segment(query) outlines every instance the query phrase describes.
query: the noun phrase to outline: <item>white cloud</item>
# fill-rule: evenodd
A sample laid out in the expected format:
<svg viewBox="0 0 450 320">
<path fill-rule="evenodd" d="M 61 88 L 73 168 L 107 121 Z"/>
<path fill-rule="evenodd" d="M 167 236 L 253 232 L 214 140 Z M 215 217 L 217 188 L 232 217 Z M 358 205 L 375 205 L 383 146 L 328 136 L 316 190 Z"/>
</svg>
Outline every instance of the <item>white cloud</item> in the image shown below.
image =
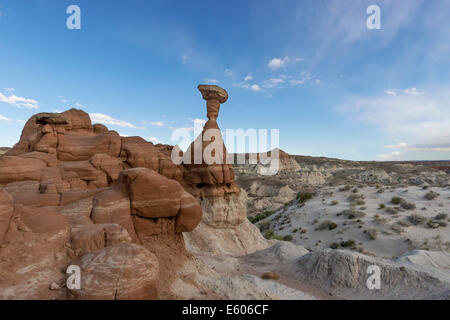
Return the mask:
<svg viewBox="0 0 450 320">
<path fill-rule="evenodd" d="M 281 78 L 271 78 L 271 79 L 264 81 L 265 82 L 261 85 L 265 88 L 273 88 L 278 87 L 285 82 L 285 80 Z"/>
<path fill-rule="evenodd" d="M 352 97 L 338 108 L 339 111 L 348 114 L 356 120 L 372 127 L 378 128 L 389 140 L 404 141 L 395 145 L 386 146 L 391 149 L 395 149 L 411 151 L 424 151 L 450 152 L 450 88 L 445 87 L 427 89 L 426 93 L 415 94 L 410 92 L 420 92 L 410 87 L 408 94 L 405 89 L 400 91 L 395 95 L 383 95 L 364 98 L 356 97 Z"/>
<path fill-rule="evenodd" d="M 95 122 L 123 127 L 137 129 L 144 129 L 144 128 L 136 126 L 128 122 L 121 120 L 114 119 L 114 118 L 108 115 L 103 114 L 99 113 L 90 113 L 89 115 L 92 121 Z"/>
<path fill-rule="evenodd" d="M 13 94 L 8 96 L 3 95 L 5 94 L 0 93 L 0 102 L 7 103 L 7 104 L 20 108 L 35 109 L 39 108 L 37 100 L 27 98 L 19 97 Z"/>
<path fill-rule="evenodd" d="M 162 143 L 160 140 L 154 137 L 149 137 L 148 139 L 149 141 L 155 143 L 153 144 L 158 144 Z"/>
<path fill-rule="evenodd" d="M 225 68 L 224 73 L 226 76 L 233 76 L 234 74 L 232 70 Z"/>
<path fill-rule="evenodd" d="M 214 79 L 204 79 L 205 82 L 210 83 L 214 83 L 215 84 L 219 82 L 218 80 Z"/>
<path fill-rule="evenodd" d="M 378 158 L 383 161 L 393 161 L 400 160 L 401 158 L 402 153 L 398 151 L 392 151 L 394 152 L 383 154 L 381 154 L 377 155 Z"/>
<path fill-rule="evenodd" d="M 273 70 L 277 70 L 278 69 L 286 66 L 286 65 L 289 61 L 290 60 L 289 57 L 286 57 L 282 59 L 280 58 L 274 58 L 269 61 L 268 66 L 270 68 Z"/>
<path fill-rule="evenodd" d="M 0 121 L 10 121 L 12 120 L 0 114 Z"/>
<path fill-rule="evenodd" d="M 250 86 L 251 90 L 256 91 L 261 91 L 261 89 L 259 85 L 255 84 L 254 84 Z"/>
<path fill-rule="evenodd" d="M 186 55 L 184 55 L 180 57 L 180 60 L 182 64 L 187 64 L 188 58 L 188 56 Z"/>
<path fill-rule="evenodd" d="M 63 103 L 67 103 L 69 101 L 66 99 L 62 96 L 58 96 L 59 100 Z"/>
<path fill-rule="evenodd" d="M 253 76 L 249 75 L 247 75 L 244 79 L 244 81 L 248 81 L 253 79 Z"/>
<path fill-rule="evenodd" d="M 143 121 L 144 123 L 149 124 L 155 126 L 163 127 L 165 125 L 164 122 L 160 121 L 155 122 L 151 122 Z"/>
<path fill-rule="evenodd" d="M 395 96 L 403 94 L 412 95 L 420 95 L 424 93 L 425 92 L 420 92 L 417 88 L 413 87 L 409 87 L 411 88 L 403 89 L 389 89 L 385 90 L 385 93 L 392 96 Z"/>
<path fill-rule="evenodd" d="M 78 103 L 73 104 L 76 106 L 80 108 L 86 108 L 88 107 L 84 105 L 77 102 Z"/>
</svg>

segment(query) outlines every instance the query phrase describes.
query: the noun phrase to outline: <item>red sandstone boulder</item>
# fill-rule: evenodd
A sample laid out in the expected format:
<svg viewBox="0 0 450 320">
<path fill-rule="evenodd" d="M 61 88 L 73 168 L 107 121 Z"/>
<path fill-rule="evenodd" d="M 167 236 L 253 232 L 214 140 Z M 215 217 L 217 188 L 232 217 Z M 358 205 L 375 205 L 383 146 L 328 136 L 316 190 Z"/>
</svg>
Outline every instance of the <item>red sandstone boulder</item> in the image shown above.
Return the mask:
<svg viewBox="0 0 450 320">
<path fill-rule="evenodd" d="M 144 168 L 135 168 L 122 171 L 118 181 L 123 184 L 127 190 L 131 201 L 132 213 L 145 218 L 154 218 L 173 217 L 177 215 L 180 209 L 181 197 L 184 191 L 180 184 L 173 180 L 167 178 L 150 169 Z"/>
<path fill-rule="evenodd" d="M 118 224 L 125 228 L 134 242 L 137 242 L 137 238 L 131 218 L 131 213 L 130 200 L 124 190 L 121 190 L 120 186 L 115 186 L 117 187 L 110 188 L 98 194 L 94 197 L 91 218 L 94 223 L 97 224 L 113 223 Z"/>
<path fill-rule="evenodd" d="M 108 247 L 86 254 L 78 260 L 71 264 L 81 267 L 81 290 L 69 290 L 69 296 L 76 299 L 93 300 L 101 299 L 114 300 L 127 300 L 158 299 L 159 262 L 155 255 L 148 251 L 145 247 L 138 245 L 126 243 Z"/>
<path fill-rule="evenodd" d="M 44 161 L 36 159 L 19 157 L 17 156 L 2 156 L 0 159 L 0 184 L 6 184 L 12 182 L 27 180 L 34 180 L 39 181 L 42 176 L 42 169 L 48 166 Z"/>
<path fill-rule="evenodd" d="M 121 138 L 115 131 L 109 131 L 102 134 L 98 134 L 86 132 L 67 132 L 64 134 L 59 135 L 59 142 L 57 151 L 58 153 L 58 159 L 62 161 L 77 161 L 88 160 L 96 154 L 107 154 L 115 157 L 119 156 L 121 148 Z"/>
<path fill-rule="evenodd" d="M 202 210 L 200 205 L 196 198 L 195 198 L 190 194 L 188 192 L 184 192 L 181 198 L 181 204 L 180 211 L 176 218 L 176 222 L 175 231 L 177 233 L 187 232 L 191 232 L 200 222 L 202 218 Z"/>
</svg>

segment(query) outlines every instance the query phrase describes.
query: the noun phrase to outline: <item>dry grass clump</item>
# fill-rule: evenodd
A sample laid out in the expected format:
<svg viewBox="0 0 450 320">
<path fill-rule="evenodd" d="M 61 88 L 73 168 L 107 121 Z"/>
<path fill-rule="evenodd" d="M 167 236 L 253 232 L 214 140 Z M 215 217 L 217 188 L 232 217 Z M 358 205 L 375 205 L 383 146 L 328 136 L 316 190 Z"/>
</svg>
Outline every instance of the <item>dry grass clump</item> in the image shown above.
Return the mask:
<svg viewBox="0 0 450 320">
<path fill-rule="evenodd" d="M 349 191 L 351 188 L 351 186 L 347 185 L 338 189 L 340 190 L 338 191 L 342 192 Z"/>
<path fill-rule="evenodd" d="M 352 194 L 347 197 L 347 201 L 351 202 L 355 202 L 357 200 L 362 200 L 364 199 L 364 195 L 360 194 Z"/>
<path fill-rule="evenodd" d="M 413 214 L 409 216 L 408 219 L 412 224 L 417 225 L 424 223 L 426 220 L 427 219 L 423 216 L 418 214 Z"/>
<path fill-rule="evenodd" d="M 378 235 L 378 230 L 374 229 L 368 229 L 370 230 L 365 230 L 364 233 L 368 236 L 370 240 L 376 240 Z"/>
<path fill-rule="evenodd" d="M 443 213 L 439 213 L 441 214 L 436 215 L 434 219 L 437 220 L 447 220 L 448 218 L 448 214 Z"/>
<path fill-rule="evenodd" d="M 367 214 L 366 213 L 362 211 L 358 211 L 350 209 L 347 209 L 337 214 L 338 216 L 343 215 L 347 217 L 347 218 L 352 220 L 353 219 L 358 219 L 363 217 Z"/>
<path fill-rule="evenodd" d="M 424 197 L 425 199 L 430 200 L 430 201 L 435 199 L 441 195 L 433 191 L 429 191 L 431 192 L 426 193 Z"/>
<path fill-rule="evenodd" d="M 333 206 L 335 206 L 339 204 L 339 201 L 335 200 L 333 200 L 330 205 Z"/>
<path fill-rule="evenodd" d="M 338 225 L 334 222 L 330 220 L 325 220 L 318 226 L 316 230 L 322 231 L 327 229 L 330 230 L 336 229 Z"/>
</svg>

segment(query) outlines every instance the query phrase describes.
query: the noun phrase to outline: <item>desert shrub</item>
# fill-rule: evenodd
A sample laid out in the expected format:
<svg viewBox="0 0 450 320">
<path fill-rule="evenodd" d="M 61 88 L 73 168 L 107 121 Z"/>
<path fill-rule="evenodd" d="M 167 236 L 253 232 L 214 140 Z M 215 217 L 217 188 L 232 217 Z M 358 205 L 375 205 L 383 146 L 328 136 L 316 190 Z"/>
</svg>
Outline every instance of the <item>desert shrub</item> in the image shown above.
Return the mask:
<svg viewBox="0 0 450 320">
<path fill-rule="evenodd" d="M 401 203 L 401 207 L 406 210 L 411 210 L 416 209 L 416 205 L 412 203 L 406 202 L 407 201 Z"/>
<path fill-rule="evenodd" d="M 345 192 L 343 191 L 348 191 L 352 188 L 351 187 L 347 185 L 338 189 L 340 190 L 338 191 Z"/>
<path fill-rule="evenodd" d="M 374 229 L 371 229 L 363 231 L 366 233 L 370 240 L 374 240 L 377 239 L 378 234 L 378 230 Z"/>
<path fill-rule="evenodd" d="M 334 222 L 330 220 L 325 220 L 318 226 L 316 230 L 320 230 L 320 231 L 328 229 L 328 230 L 332 230 L 336 228 L 337 228 L 338 225 Z"/>
<path fill-rule="evenodd" d="M 352 194 L 347 197 L 347 201 L 352 202 L 356 201 L 357 200 L 361 200 L 365 197 L 362 195 L 356 194 Z"/>
<path fill-rule="evenodd" d="M 352 191 L 352 193 L 358 193 L 358 189 L 356 188 L 355 187 Z"/>
<path fill-rule="evenodd" d="M 253 217 L 250 217 L 248 218 L 250 222 L 254 224 L 274 214 L 276 212 L 274 211 L 266 211 Z"/>
<path fill-rule="evenodd" d="M 398 210 L 397 209 L 392 207 L 388 207 L 387 209 L 386 207 L 386 212 L 392 215 L 397 214 L 398 212 Z"/>
<path fill-rule="evenodd" d="M 436 215 L 434 219 L 437 220 L 444 220 L 448 219 L 448 214 L 443 213 L 439 213 L 441 214 Z"/>
<path fill-rule="evenodd" d="M 340 215 L 344 215 L 345 216 L 349 219 L 356 219 L 364 217 L 367 214 L 363 213 L 365 212 L 359 211 L 354 210 L 348 209 L 341 212 Z"/>
<path fill-rule="evenodd" d="M 399 226 L 406 227 L 410 227 L 411 225 L 411 223 L 407 221 L 405 221 L 399 220 L 401 221 L 397 221 L 397 223 Z"/>
<path fill-rule="evenodd" d="M 296 233 L 298 232 L 298 229 L 295 229 L 291 232 Z"/>
<path fill-rule="evenodd" d="M 309 231 L 306 229 L 302 229 L 300 233 L 303 234 L 307 233 Z"/>
<path fill-rule="evenodd" d="M 360 199 L 356 199 L 354 203 L 359 206 L 365 205 L 365 201 Z"/>
<path fill-rule="evenodd" d="M 343 247 L 355 247 L 355 241 L 352 239 L 348 239 L 347 241 L 343 241 L 339 244 Z"/>
<path fill-rule="evenodd" d="M 385 209 L 386 208 L 385 204 L 380 204 L 379 207 L 379 209 Z"/>
<path fill-rule="evenodd" d="M 394 197 L 391 199 L 391 203 L 395 205 L 399 205 L 404 202 L 406 201 L 403 198 L 399 197 Z"/>
<path fill-rule="evenodd" d="M 424 223 L 426 219 L 424 216 L 417 214 L 413 214 L 409 216 L 408 219 L 412 224 L 417 225 Z"/>
<path fill-rule="evenodd" d="M 339 204 L 340 203 L 336 200 L 335 200 L 331 202 L 331 206 L 335 206 Z"/>
<path fill-rule="evenodd" d="M 286 235 L 283 237 L 283 241 L 292 241 L 293 240 L 293 236 L 291 235 Z"/>
<path fill-rule="evenodd" d="M 270 230 L 268 231 L 264 234 L 264 237 L 267 239 L 272 239 L 275 234 L 274 234 L 273 230 Z"/>
<path fill-rule="evenodd" d="M 302 204 L 309 200 L 313 198 L 313 194 L 310 192 L 306 191 L 302 191 L 297 194 L 297 199 L 300 204 Z"/>
<path fill-rule="evenodd" d="M 447 222 L 439 220 L 439 221 L 429 219 L 427 223 L 427 226 L 433 229 L 436 229 L 440 227 L 446 227 L 448 225 Z"/>
<path fill-rule="evenodd" d="M 433 191 L 431 191 L 429 192 L 426 194 L 425 194 L 424 198 L 428 200 L 433 200 L 440 196 L 441 195 Z"/>
<path fill-rule="evenodd" d="M 395 224 L 391 226 L 391 229 L 394 231 L 398 233 L 401 233 L 405 230 L 402 227 L 396 224 Z"/>
<path fill-rule="evenodd" d="M 263 279 L 268 280 L 279 280 L 280 278 L 280 276 L 275 272 L 266 272 L 261 275 L 262 280 Z"/>
<path fill-rule="evenodd" d="M 264 221 L 260 223 L 259 226 L 260 231 L 262 232 L 269 229 L 270 227 L 270 221 Z"/>
<path fill-rule="evenodd" d="M 333 242 L 329 247 L 332 249 L 336 249 L 339 248 L 339 244 L 337 242 Z"/>
</svg>

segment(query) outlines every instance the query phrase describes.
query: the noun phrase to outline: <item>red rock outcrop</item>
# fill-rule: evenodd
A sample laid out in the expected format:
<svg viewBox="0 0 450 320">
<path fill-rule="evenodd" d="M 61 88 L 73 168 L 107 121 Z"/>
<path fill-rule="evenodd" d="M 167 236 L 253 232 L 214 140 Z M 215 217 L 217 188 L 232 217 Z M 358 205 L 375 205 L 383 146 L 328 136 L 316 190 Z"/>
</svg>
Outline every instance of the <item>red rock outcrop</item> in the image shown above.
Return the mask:
<svg viewBox="0 0 450 320">
<path fill-rule="evenodd" d="M 63 298 L 67 295 L 63 285 L 65 275 L 63 271 L 68 265 L 79 264 L 83 272 L 81 289 L 69 291 L 70 298 L 85 299 L 152 299 L 158 297 L 158 291 L 165 297 L 170 296 L 170 282 L 176 279 L 175 269 L 187 258 L 182 233 L 192 231 L 199 223 L 202 217 L 202 210 L 198 201 L 183 189 L 181 184 L 184 168 L 173 163 L 167 153 L 139 137 L 122 137 L 100 124 L 92 125 L 89 115 L 80 110 L 72 109 L 62 113 L 41 113 L 31 117 L 25 125 L 19 142 L 0 159 L 0 279 L 12 279 L 0 285 L 0 297 L 11 298 L 11 291 L 21 298 Z M 33 288 L 27 291 L 27 279 L 19 276 L 22 269 L 31 274 L 37 265 L 49 271 L 36 281 Z M 53 292 L 49 289 L 49 281 L 56 281 L 60 289 Z M 34 247 L 33 252 L 25 245 L 24 238 Z M 28 257 L 22 260 L 17 257 L 19 251 Z M 58 255 L 57 263 L 48 255 Z M 12 282 L 19 284 L 11 289 Z"/>
</svg>

